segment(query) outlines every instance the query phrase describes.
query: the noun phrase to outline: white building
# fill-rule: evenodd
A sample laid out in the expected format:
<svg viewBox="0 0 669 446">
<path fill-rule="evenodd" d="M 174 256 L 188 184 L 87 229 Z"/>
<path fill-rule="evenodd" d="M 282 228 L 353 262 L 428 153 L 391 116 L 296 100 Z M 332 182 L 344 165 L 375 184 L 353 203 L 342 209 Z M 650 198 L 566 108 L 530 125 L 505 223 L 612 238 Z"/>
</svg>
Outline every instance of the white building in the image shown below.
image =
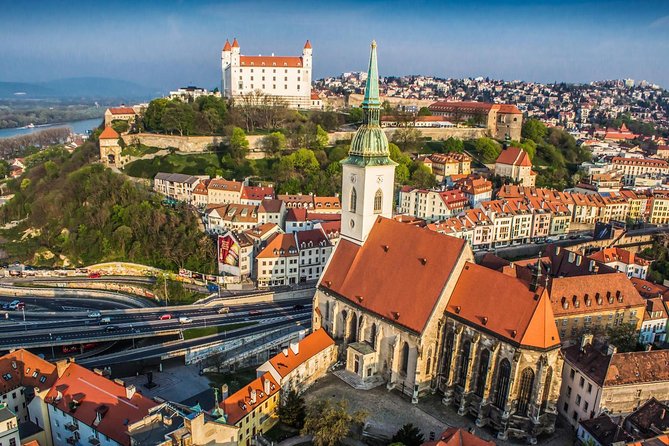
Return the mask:
<svg viewBox="0 0 669 446">
<path fill-rule="evenodd" d="M 209 96 L 215 94 L 206 90 L 206 89 L 194 86 L 188 86 L 179 88 L 175 91 L 170 91 L 169 98 L 173 100 L 178 99 L 184 102 L 194 101 L 196 99 L 202 96 Z"/>
<path fill-rule="evenodd" d="M 268 241 L 266 247 L 256 255 L 256 271 L 258 287 L 289 285 L 298 283 L 299 277 L 299 254 L 294 234 L 286 234 L 278 233 Z"/>
<path fill-rule="evenodd" d="M 644 314 L 639 336 L 639 342 L 644 345 L 651 344 L 663 344 L 666 340 L 667 326 L 669 322 L 668 315 L 665 305 L 661 297 L 646 299 L 646 310 Z"/>
<path fill-rule="evenodd" d="M 318 279 L 323 271 L 328 260 L 333 250 L 333 246 L 329 239 L 322 229 L 311 229 L 313 230 L 294 232 L 296 238 L 299 255 L 299 272 L 300 282 L 313 281 Z"/>
<path fill-rule="evenodd" d="M 254 92 L 261 92 L 267 96 L 280 101 L 292 108 L 311 108 L 312 48 L 308 40 L 304 46 L 302 56 L 251 56 L 241 55 L 239 43 L 235 37 L 231 46 L 227 39 L 221 55 L 222 65 L 222 92 L 225 97 L 243 101 L 245 96 L 250 98 Z"/>
<path fill-rule="evenodd" d="M 208 179 L 208 177 L 195 176 L 176 173 L 170 173 L 158 172 L 154 178 L 154 190 L 159 193 L 173 200 L 189 203 L 193 203 L 193 192 L 196 187 L 200 183 L 202 179 Z"/>
<path fill-rule="evenodd" d="M 18 420 L 15 414 L 4 403 L 0 403 L 0 445 L 5 446 L 17 446 L 21 445 L 21 440 L 19 435 Z"/>
<path fill-rule="evenodd" d="M 616 269 L 616 270 L 626 274 L 628 278 L 633 278 L 646 279 L 649 266 L 649 262 L 637 256 L 632 252 L 618 247 L 609 247 L 601 250 L 589 256 L 590 259 L 594 260 Z"/>
</svg>

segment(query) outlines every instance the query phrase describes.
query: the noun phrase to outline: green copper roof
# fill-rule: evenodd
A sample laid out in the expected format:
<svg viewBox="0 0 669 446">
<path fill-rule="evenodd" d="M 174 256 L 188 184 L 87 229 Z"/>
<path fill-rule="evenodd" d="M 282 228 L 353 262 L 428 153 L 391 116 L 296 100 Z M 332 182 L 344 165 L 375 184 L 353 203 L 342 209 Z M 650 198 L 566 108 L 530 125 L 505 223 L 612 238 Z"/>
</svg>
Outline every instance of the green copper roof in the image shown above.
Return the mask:
<svg viewBox="0 0 669 446">
<path fill-rule="evenodd" d="M 377 63 L 376 42 L 372 41 L 371 50 L 364 98 L 362 105 L 364 115 L 362 124 L 357 130 L 352 140 L 348 158 L 342 161 L 343 164 L 374 165 L 396 164 L 390 159 L 388 140 L 380 125 L 380 112 L 381 106 L 379 94 L 378 71 Z"/>
</svg>

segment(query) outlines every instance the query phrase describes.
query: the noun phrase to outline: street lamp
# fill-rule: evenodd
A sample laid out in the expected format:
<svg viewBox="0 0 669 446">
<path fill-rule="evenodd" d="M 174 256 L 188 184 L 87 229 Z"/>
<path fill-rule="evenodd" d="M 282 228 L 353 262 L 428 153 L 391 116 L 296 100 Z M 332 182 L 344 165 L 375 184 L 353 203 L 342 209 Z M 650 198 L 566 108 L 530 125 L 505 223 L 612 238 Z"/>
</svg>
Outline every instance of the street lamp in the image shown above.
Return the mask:
<svg viewBox="0 0 669 446">
<path fill-rule="evenodd" d="M 23 306 L 22 307 L 23 320 L 24 326 L 24 330 L 27 331 L 27 326 L 25 316 L 25 305 Z"/>
<path fill-rule="evenodd" d="M 52 359 L 55 359 L 55 355 L 54 348 L 53 344 L 52 333 L 49 333 L 51 347 L 52 353 Z"/>
</svg>

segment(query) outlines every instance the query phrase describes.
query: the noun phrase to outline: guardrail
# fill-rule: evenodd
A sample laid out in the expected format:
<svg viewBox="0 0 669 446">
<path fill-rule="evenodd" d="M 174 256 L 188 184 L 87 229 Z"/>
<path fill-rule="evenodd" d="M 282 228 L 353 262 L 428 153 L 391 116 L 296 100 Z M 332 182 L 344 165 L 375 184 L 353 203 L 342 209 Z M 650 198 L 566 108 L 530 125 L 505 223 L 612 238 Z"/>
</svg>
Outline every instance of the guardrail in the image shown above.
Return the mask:
<svg viewBox="0 0 669 446">
<path fill-rule="evenodd" d="M 9 297 L 34 297 L 57 298 L 95 298 L 108 300 L 129 305 L 133 308 L 138 307 L 144 307 L 157 306 L 154 302 L 134 296 L 116 292 L 110 292 L 98 290 L 55 288 L 44 288 L 18 287 L 5 284 L 0 284 L 0 296 Z"/>
</svg>

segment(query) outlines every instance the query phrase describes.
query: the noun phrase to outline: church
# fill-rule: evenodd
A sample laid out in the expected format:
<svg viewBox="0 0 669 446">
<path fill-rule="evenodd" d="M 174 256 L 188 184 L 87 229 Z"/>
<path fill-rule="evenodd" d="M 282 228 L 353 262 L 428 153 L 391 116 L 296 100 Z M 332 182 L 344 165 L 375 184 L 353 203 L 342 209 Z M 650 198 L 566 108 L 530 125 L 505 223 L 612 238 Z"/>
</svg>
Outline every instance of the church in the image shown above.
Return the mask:
<svg viewBox="0 0 669 446">
<path fill-rule="evenodd" d="M 489 426 L 497 431 L 500 440 L 512 436 L 535 442 L 538 435 L 554 432 L 556 407 L 561 381 L 562 358 L 559 353 L 560 341 L 549 300 L 541 276 L 534 277 L 530 283 L 475 264 L 467 241 L 392 220 L 395 163 L 390 158 L 388 141 L 380 125 L 381 103 L 379 93 L 376 43 L 372 42 L 363 107 L 364 118 L 352 141 L 348 157 L 342 161 L 342 220 L 341 239 L 319 281 L 314 299 L 313 329 L 323 328 L 335 341 L 349 381 L 362 389 L 384 384 L 388 390 L 397 390 L 409 396 L 414 403 L 427 394 L 440 394 L 444 404 L 453 405 L 461 415 L 474 415 L 478 426 Z"/>
</svg>

